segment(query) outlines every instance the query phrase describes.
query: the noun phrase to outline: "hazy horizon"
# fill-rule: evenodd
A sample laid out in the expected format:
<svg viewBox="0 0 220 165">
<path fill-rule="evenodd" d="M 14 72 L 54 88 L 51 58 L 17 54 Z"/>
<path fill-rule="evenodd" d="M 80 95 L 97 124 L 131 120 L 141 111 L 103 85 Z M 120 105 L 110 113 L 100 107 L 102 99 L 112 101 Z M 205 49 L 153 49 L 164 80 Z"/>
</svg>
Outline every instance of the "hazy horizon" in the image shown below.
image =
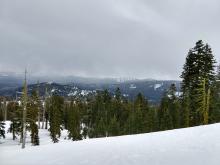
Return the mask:
<svg viewBox="0 0 220 165">
<path fill-rule="evenodd" d="M 27 78 L 30 79 L 34 79 L 45 80 L 47 79 L 56 82 L 56 80 L 58 80 L 62 78 L 67 79 L 74 79 L 78 78 L 79 79 L 83 79 L 106 80 L 122 81 L 139 81 L 146 80 L 167 81 L 181 81 L 181 79 L 162 79 L 158 78 L 158 79 L 147 77 L 143 78 L 129 77 L 109 77 L 99 76 L 95 77 L 89 76 L 85 76 L 67 75 L 55 75 L 57 74 L 51 75 L 38 75 L 32 74 L 28 72 L 27 74 Z M 23 72 L 9 72 L 5 71 L 7 72 L 0 72 L 0 76 L 7 77 L 11 77 L 16 76 L 22 79 L 23 77 L 24 79 L 25 73 Z"/>
</svg>

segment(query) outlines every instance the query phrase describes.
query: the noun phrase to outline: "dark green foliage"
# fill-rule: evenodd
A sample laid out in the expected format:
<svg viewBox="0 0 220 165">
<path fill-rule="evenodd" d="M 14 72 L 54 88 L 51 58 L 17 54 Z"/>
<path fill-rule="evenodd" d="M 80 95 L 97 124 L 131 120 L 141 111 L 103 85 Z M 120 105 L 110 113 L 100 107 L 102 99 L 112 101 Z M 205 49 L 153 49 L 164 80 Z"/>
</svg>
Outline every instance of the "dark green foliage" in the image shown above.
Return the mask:
<svg viewBox="0 0 220 165">
<path fill-rule="evenodd" d="M 162 99 L 160 107 L 158 111 L 158 118 L 159 126 L 159 130 L 166 130 L 173 129 L 173 122 L 172 117 L 169 110 L 169 106 L 170 106 L 169 102 L 169 98 L 167 94 L 166 93 Z"/>
<path fill-rule="evenodd" d="M 116 118 L 116 116 L 114 116 L 110 121 L 108 132 L 109 131 L 108 135 L 109 133 L 109 136 L 118 136 L 119 134 L 119 130 L 120 132 L 119 128 L 119 124 Z"/>
<path fill-rule="evenodd" d="M 0 139 L 1 137 L 5 138 L 5 123 L 2 121 L 0 121 Z"/>
<path fill-rule="evenodd" d="M 63 121 L 64 129 L 67 129 L 68 125 L 67 127 L 68 121 L 68 113 L 70 108 L 68 104 L 63 105 L 65 106 L 63 112 Z"/>
<path fill-rule="evenodd" d="M 207 93 L 210 88 L 212 87 L 213 83 L 215 80 L 214 68 L 215 60 L 210 47 L 207 43 L 205 46 L 201 40 L 196 43 L 196 44 L 194 48 L 190 49 L 190 50 L 186 58 L 186 61 L 184 65 L 182 74 L 181 75 L 182 80 L 183 104 L 182 106 L 188 106 L 185 110 L 189 111 L 189 126 L 193 126 L 202 124 L 203 122 L 201 116 L 201 108 L 199 111 L 200 104 L 197 99 L 199 94 L 198 92 L 199 84 L 201 84 L 201 81 L 206 80 L 205 85 L 205 92 Z M 186 122 L 185 125 L 187 125 Z"/>
<path fill-rule="evenodd" d="M 48 129 L 49 113 L 50 113 L 51 102 L 51 98 L 46 98 L 45 101 L 45 129 Z"/>
<path fill-rule="evenodd" d="M 49 115 L 49 121 L 50 127 L 49 129 L 51 138 L 54 143 L 56 143 L 60 140 L 57 139 L 60 137 L 61 133 L 62 126 L 61 128 L 62 122 L 62 116 L 64 103 L 64 99 L 62 97 L 55 95 L 53 95 L 50 99 L 50 106 L 48 107 Z"/>
<path fill-rule="evenodd" d="M 82 139 L 81 132 L 81 123 L 80 118 L 79 105 L 78 105 L 79 103 L 74 104 L 74 102 L 72 101 L 68 109 L 67 116 L 67 125 L 68 135 L 69 139 L 71 139 L 75 141 L 76 140 L 80 140 Z"/>
<path fill-rule="evenodd" d="M 12 133 L 13 140 L 14 140 L 18 137 L 15 135 L 21 135 L 22 129 L 22 124 L 20 119 L 18 119 L 14 118 L 11 122 L 10 126 L 8 131 L 11 133 Z"/>
<path fill-rule="evenodd" d="M 36 91 L 33 91 L 31 96 L 27 105 L 27 122 L 29 125 L 28 130 L 32 131 L 31 132 L 31 143 L 34 145 L 39 145 L 39 144 L 38 127 L 36 123 L 38 117 L 40 105 L 38 96 Z"/>
<path fill-rule="evenodd" d="M 129 105 L 128 103 L 126 107 L 127 111 L 126 109 L 127 113 L 127 119 L 124 121 L 126 121 L 124 125 L 124 134 L 133 134 L 135 132 L 135 128 L 134 125 L 135 127 L 134 120 L 135 114 L 134 105 L 133 103 L 129 103 Z"/>
<path fill-rule="evenodd" d="M 103 91 L 98 91 L 98 92 L 94 100 L 90 100 L 88 104 L 87 105 L 87 110 L 84 110 L 84 113 L 86 113 L 85 117 L 83 118 L 85 125 L 86 129 L 88 132 L 89 137 L 103 137 L 108 136 L 108 129 L 107 127 L 109 124 L 111 117 L 112 116 L 115 114 L 113 109 L 111 109 L 112 105 L 111 99 L 110 95 L 107 90 Z"/>
<path fill-rule="evenodd" d="M 180 111 L 179 101 L 176 95 L 176 91 L 177 92 L 175 84 L 171 84 L 171 85 L 168 91 L 169 101 L 169 106 L 168 104 L 169 108 L 168 106 L 170 117 L 171 115 L 173 126 L 173 128 L 179 128 L 180 126 L 180 114 L 179 109 Z"/>
<path fill-rule="evenodd" d="M 133 125 L 134 131 L 135 134 L 140 133 L 147 132 L 147 123 L 148 107 L 148 103 L 145 99 L 143 95 L 140 92 L 137 96 L 137 97 L 134 103 L 134 110 L 135 110 L 133 115 L 134 115 L 133 117 L 134 121 L 133 120 L 134 127 Z"/>
<path fill-rule="evenodd" d="M 189 127 L 189 119 L 190 121 L 189 116 L 190 116 L 189 113 L 189 98 L 187 93 L 185 96 L 181 96 L 183 97 L 180 101 L 180 105 L 182 105 L 180 108 L 180 127 L 185 128 Z"/>
<path fill-rule="evenodd" d="M 168 90 L 164 95 L 161 101 L 161 103 L 160 107 L 158 111 L 158 118 L 159 130 L 167 130 L 175 128 L 180 128 L 181 119 L 180 116 L 180 103 L 179 99 L 176 95 L 176 89 L 175 84 L 171 84 L 170 88 Z"/>
<path fill-rule="evenodd" d="M 159 127 L 158 125 L 158 121 L 157 112 L 155 107 L 150 107 L 146 115 L 146 119 L 144 119 L 145 126 L 144 128 L 144 132 L 154 132 L 159 130 L 158 127 Z"/>
<path fill-rule="evenodd" d="M 86 127 L 84 127 L 82 131 L 82 136 L 85 140 L 87 138 L 88 132 L 88 128 Z"/>
<path fill-rule="evenodd" d="M 213 123 L 220 122 L 220 66 L 218 66 L 217 74 L 216 77 L 216 81 L 214 81 L 214 82 L 210 89 L 211 91 L 210 104 L 209 119 L 209 123 Z"/>
<path fill-rule="evenodd" d="M 38 132 L 38 128 L 37 124 L 33 124 L 35 125 L 31 126 L 31 143 L 34 145 L 40 145 L 40 142 Z"/>
<path fill-rule="evenodd" d="M 108 131 L 106 126 L 105 123 L 104 118 L 100 118 L 98 122 L 97 120 L 96 132 L 96 136 L 99 137 L 105 137 L 107 132 Z"/>
<path fill-rule="evenodd" d="M 8 131 L 11 133 L 12 133 L 13 140 L 15 140 L 19 134 L 20 136 L 22 132 L 22 111 L 21 107 L 19 107 L 18 103 L 14 102 L 9 102 L 9 104 L 7 106 L 8 113 L 8 117 L 11 121 L 11 123 Z"/>
</svg>

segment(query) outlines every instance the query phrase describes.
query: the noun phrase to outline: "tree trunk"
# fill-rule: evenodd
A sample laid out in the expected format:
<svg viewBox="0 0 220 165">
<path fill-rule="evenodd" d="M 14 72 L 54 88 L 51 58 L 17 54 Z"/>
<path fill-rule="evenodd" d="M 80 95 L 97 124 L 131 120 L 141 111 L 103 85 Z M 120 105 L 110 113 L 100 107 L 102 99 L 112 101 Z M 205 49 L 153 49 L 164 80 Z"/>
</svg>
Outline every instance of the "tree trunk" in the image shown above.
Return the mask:
<svg viewBox="0 0 220 165">
<path fill-rule="evenodd" d="M 42 124 L 42 129 L 44 129 L 45 117 L 45 105 L 43 105 L 43 111 Z"/>
<path fill-rule="evenodd" d="M 38 129 L 40 129 L 40 107 L 38 107 Z"/>
<path fill-rule="evenodd" d="M 3 108 L 4 112 L 4 121 L 8 120 L 7 119 L 7 108 L 6 99 L 4 98 Z"/>
</svg>

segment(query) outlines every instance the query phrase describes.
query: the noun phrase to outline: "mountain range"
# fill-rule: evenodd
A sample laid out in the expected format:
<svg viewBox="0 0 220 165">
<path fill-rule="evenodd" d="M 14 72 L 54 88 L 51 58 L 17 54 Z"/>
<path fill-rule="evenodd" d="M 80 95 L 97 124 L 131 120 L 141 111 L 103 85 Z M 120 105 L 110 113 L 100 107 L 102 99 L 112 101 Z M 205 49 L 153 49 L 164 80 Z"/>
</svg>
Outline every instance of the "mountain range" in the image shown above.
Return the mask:
<svg viewBox="0 0 220 165">
<path fill-rule="evenodd" d="M 74 76 L 40 77 L 34 76 L 30 77 L 29 75 L 28 80 L 28 89 L 29 93 L 35 89 L 39 89 L 40 95 L 44 96 L 47 88 L 49 94 L 55 93 L 62 96 L 67 97 L 86 97 L 94 94 L 99 90 L 103 90 L 107 89 L 113 96 L 115 90 L 119 87 L 123 96 L 129 99 L 133 100 L 138 93 L 142 93 L 150 102 L 158 103 L 164 93 L 169 87 L 172 83 L 176 84 L 177 90 L 179 93 L 180 85 L 180 81 L 174 80 L 164 80 L 142 79 L 143 80 L 137 79 L 129 79 L 123 78 L 118 79 L 110 78 L 87 78 Z M 19 75 L 14 73 L 0 73 L 0 96 L 6 96 L 16 98 L 16 94 L 19 97 L 21 90 L 22 92 L 23 75 Z"/>
</svg>

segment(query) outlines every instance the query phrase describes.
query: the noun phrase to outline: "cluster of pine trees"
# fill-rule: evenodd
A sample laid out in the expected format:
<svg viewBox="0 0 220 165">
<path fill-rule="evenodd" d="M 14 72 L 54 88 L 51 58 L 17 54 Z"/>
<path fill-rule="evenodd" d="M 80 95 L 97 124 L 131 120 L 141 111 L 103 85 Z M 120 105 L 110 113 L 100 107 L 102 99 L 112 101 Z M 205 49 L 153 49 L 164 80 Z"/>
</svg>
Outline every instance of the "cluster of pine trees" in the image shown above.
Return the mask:
<svg viewBox="0 0 220 165">
<path fill-rule="evenodd" d="M 215 60 L 209 45 L 204 43 L 200 40 L 196 44 L 194 48 L 190 49 L 185 62 L 181 76 L 182 80 L 181 91 L 177 92 L 175 84 L 171 84 L 170 88 L 165 92 L 159 105 L 151 105 L 143 95 L 139 93 L 134 100 L 127 100 L 121 93 L 118 87 L 113 95 L 106 90 L 102 91 L 97 91 L 95 96 L 91 97 L 86 100 L 75 99 L 69 100 L 55 94 L 51 96 L 47 96 L 42 105 L 37 92 L 33 91 L 27 102 L 27 117 L 26 124 L 27 128 L 31 133 L 31 141 L 33 145 L 39 145 L 38 129 L 40 128 L 40 121 L 44 123 L 41 128 L 49 129 L 51 138 L 54 143 L 58 142 L 61 135 L 61 130 L 64 129 L 68 130 L 68 138 L 74 140 L 81 140 L 87 138 L 105 137 L 114 136 L 135 134 L 144 133 L 167 130 L 179 128 L 183 128 L 205 124 L 220 122 L 220 69 L 216 71 Z M 22 104 L 20 105 L 16 102 L 10 102 L 7 107 L 8 111 L 8 117 L 11 121 L 11 125 L 9 130 L 13 135 L 13 139 L 22 134 Z M 0 136 L 4 136 L 4 123 L 0 122 Z M 38 120 L 38 126 L 36 123 Z"/>
<path fill-rule="evenodd" d="M 38 95 L 36 91 L 33 91 L 30 97 L 28 98 L 27 105 L 26 121 L 27 122 L 23 123 L 23 109 L 22 100 L 21 102 L 13 101 L 8 102 L 7 107 L 7 120 L 10 120 L 11 122 L 9 129 L 7 131 L 11 133 L 12 133 L 13 140 L 18 139 L 16 138 L 20 137 L 20 142 L 22 142 L 23 136 L 23 125 L 24 123 L 26 128 L 30 133 L 31 139 L 31 143 L 34 145 L 39 145 L 38 126 L 36 123 L 36 122 L 38 118 L 38 114 L 41 109 L 39 109 L 41 105 L 41 103 Z M 5 130 L 1 128 L 2 136 L 5 137 Z M 4 123 L 2 119 L 1 122 L 2 128 L 4 127 Z M 0 113 L 1 114 L 0 116 L 3 116 L 2 113 Z"/>
</svg>

